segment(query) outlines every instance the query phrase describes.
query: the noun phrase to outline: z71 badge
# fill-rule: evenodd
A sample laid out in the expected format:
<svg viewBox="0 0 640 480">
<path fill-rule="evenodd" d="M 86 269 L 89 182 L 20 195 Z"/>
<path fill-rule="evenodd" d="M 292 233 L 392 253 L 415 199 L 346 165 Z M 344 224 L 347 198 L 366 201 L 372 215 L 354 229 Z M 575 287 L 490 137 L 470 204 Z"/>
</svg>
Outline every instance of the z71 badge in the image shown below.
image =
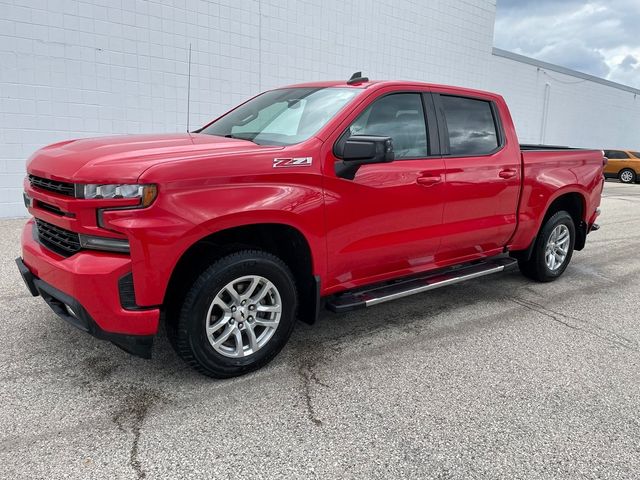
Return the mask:
<svg viewBox="0 0 640 480">
<path fill-rule="evenodd" d="M 297 158 L 273 158 L 273 168 L 290 167 L 297 167 L 312 166 L 312 157 L 299 157 Z"/>
</svg>

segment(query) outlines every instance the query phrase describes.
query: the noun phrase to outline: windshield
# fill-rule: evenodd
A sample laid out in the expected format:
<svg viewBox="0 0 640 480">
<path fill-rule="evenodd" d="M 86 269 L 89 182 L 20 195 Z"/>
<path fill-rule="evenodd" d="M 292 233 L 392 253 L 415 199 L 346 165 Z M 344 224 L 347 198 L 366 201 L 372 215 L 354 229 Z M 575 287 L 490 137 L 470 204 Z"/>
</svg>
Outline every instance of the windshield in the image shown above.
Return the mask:
<svg viewBox="0 0 640 480">
<path fill-rule="evenodd" d="M 292 145 L 308 139 L 318 131 L 344 106 L 361 91 L 357 89 L 328 87 L 324 88 L 292 88 L 275 90 L 263 93 L 220 118 L 198 133 L 248 140 L 261 145 Z"/>
</svg>

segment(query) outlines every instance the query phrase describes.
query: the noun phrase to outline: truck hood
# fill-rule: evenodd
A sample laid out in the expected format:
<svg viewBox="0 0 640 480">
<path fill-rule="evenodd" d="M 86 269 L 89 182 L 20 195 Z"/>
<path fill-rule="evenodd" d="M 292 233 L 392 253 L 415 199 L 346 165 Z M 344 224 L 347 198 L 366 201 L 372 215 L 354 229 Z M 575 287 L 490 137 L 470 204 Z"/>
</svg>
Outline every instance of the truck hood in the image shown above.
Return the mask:
<svg viewBox="0 0 640 480">
<path fill-rule="evenodd" d="M 261 146 L 248 141 L 208 135 L 184 133 L 184 134 L 138 135 L 128 135 L 81 139 L 62 142 L 47 146 L 34 153 L 27 163 L 27 170 L 30 174 L 58 180 L 82 183 L 93 182 L 135 182 L 146 169 L 158 164 L 177 160 L 274 150 L 279 150 L 283 147 Z"/>
</svg>

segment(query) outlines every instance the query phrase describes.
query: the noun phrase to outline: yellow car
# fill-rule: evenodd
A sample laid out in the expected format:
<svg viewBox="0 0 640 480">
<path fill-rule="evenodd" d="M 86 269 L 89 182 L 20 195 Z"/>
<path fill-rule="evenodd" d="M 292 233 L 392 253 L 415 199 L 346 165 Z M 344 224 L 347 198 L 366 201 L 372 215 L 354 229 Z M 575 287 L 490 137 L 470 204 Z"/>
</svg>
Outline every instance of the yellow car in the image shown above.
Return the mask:
<svg viewBox="0 0 640 480">
<path fill-rule="evenodd" d="M 640 180 L 640 152 L 624 150 L 605 150 L 603 154 L 608 158 L 608 162 L 604 170 L 605 177 L 610 178 L 617 178 L 624 183 L 634 183 Z"/>
</svg>

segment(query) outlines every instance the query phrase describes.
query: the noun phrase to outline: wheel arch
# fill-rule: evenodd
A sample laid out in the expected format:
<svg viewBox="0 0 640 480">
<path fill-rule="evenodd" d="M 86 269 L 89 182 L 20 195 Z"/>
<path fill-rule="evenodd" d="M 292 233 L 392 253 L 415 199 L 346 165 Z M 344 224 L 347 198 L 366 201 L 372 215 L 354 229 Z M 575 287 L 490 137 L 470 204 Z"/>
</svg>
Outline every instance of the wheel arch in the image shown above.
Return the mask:
<svg viewBox="0 0 640 480">
<path fill-rule="evenodd" d="M 547 219 L 560 210 L 564 210 L 570 213 L 576 223 L 584 220 L 584 214 L 587 201 L 584 193 L 577 190 L 573 190 L 569 191 L 564 191 L 560 192 L 550 199 L 539 227 L 541 227 Z"/>
<path fill-rule="evenodd" d="M 315 265 L 311 243 L 299 228 L 287 223 L 277 222 L 266 223 L 249 223 L 220 229 L 205 236 L 194 242 L 181 254 L 170 276 L 164 296 L 163 307 L 166 322 L 171 322 L 176 319 L 181 300 L 192 283 L 211 263 L 232 252 L 244 249 L 260 249 L 276 255 L 286 263 L 294 275 L 300 297 L 298 317 L 308 323 L 313 323 L 318 315 L 320 299 L 320 276 L 314 275 Z"/>
<path fill-rule="evenodd" d="M 550 217 L 559 211 L 563 210 L 568 212 L 571 216 L 575 224 L 576 236 L 574 249 L 579 251 L 583 249 L 585 245 L 587 233 L 587 226 L 585 218 L 585 213 L 587 200 L 582 192 L 575 191 L 559 194 L 549 205 L 539 228 L 541 228 Z"/>
<path fill-rule="evenodd" d="M 535 230 L 535 234 L 528 247 L 524 250 L 515 251 L 510 254 L 520 260 L 526 260 L 530 259 L 540 231 L 549 218 L 559 211 L 564 210 L 570 214 L 574 222 L 576 231 L 576 237 L 574 250 L 582 250 L 585 245 L 587 233 L 587 225 L 585 219 L 585 213 L 587 202 L 585 194 L 578 190 L 562 190 L 550 198 L 542 216 L 539 221 Z"/>
</svg>

